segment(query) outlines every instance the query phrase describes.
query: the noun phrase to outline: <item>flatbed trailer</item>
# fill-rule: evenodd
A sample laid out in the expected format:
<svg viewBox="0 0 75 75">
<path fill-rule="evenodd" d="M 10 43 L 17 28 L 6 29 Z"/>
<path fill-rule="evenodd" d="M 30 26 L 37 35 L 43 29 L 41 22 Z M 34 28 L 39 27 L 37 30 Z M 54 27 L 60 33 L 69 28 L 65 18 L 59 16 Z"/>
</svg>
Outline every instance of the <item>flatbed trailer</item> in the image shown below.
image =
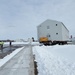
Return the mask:
<svg viewBox="0 0 75 75">
<path fill-rule="evenodd" d="M 68 41 L 60 41 L 56 40 L 52 41 L 53 40 L 48 40 L 48 38 L 46 37 L 41 37 L 39 40 L 39 42 L 44 44 L 45 45 L 53 45 L 57 44 L 62 45 L 67 44 Z"/>
</svg>

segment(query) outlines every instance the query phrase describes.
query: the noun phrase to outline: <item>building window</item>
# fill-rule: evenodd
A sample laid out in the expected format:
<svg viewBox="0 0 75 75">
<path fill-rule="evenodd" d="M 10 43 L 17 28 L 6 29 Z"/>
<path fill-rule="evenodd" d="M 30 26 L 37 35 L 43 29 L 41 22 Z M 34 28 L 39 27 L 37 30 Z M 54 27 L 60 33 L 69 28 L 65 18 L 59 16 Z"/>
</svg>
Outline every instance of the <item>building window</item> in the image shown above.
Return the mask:
<svg viewBox="0 0 75 75">
<path fill-rule="evenodd" d="M 51 27 L 47 26 L 47 30 L 48 29 Z"/>
<path fill-rule="evenodd" d="M 49 36 L 50 38 L 50 35 Z"/>
<path fill-rule="evenodd" d="M 56 26 L 58 25 L 57 23 Z"/>
<path fill-rule="evenodd" d="M 49 33 L 47 36 L 48 37 L 50 37 Z"/>
<path fill-rule="evenodd" d="M 55 34 L 58 35 L 58 33 Z"/>
</svg>

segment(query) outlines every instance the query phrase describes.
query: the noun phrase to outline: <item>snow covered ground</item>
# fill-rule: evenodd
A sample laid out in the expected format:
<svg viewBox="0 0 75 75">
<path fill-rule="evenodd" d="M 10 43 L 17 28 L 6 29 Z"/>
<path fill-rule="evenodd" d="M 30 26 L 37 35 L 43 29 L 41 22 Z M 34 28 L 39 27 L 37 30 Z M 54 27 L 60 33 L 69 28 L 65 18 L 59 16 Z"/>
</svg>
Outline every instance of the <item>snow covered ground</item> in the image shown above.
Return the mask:
<svg viewBox="0 0 75 75">
<path fill-rule="evenodd" d="M 75 55 L 75 45 L 61 45 L 47 46 L 41 46 L 40 47 L 38 42 L 36 42 L 32 43 L 34 42 L 30 43 L 33 45 L 38 45 L 38 46 L 34 46 L 33 49 L 33 53 L 35 54 L 36 62 L 37 60 L 38 69 L 38 73 L 39 71 L 38 75 L 75 75 L 75 57 L 74 59 Z M 14 51 L 13 52 L 13 53 L 9 54 L 11 55 L 8 55 L 2 59 L 0 61 L 0 67 L 5 64 L 9 60 L 21 50 L 23 49 L 23 47 L 18 49 Z M 21 44 L 21 41 L 20 43 L 16 42 L 13 44 Z M 22 44 L 27 44 L 23 42 Z M 30 42 L 26 43 L 29 44 L 29 43 Z"/>
<path fill-rule="evenodd" d="M 75 45 L 56 45 L 54 46 L 37 46 L 33 47 L 33 53 L 35 54 L 36 62 L 37 60 L 38 69 L 38 73 L 39 71 L 38 75 L 75 75 Z"/>
<path fill-rule="evenodd" d="M 24 44 L 30 44 L 35 45 L 39 45 L 39 42 L 31 42 L 27 41 L 29 42 L 12 42 L 12 45 L 16 45 L 19 44 L 17 45 L 21 44 L 19 45 Z M 4 45 L 9 45 L 10 42 L 4 42 Z"/>
<path fill-rule="evenodd" d="M 30 42 L 12 42 L 13 45 L 18 44 L 28 44 Z M 10 42 L 4 42 L 4 45 L 9 45 Z"/>
<path fill-rule="evenodd" d="M 14 45 L 21 45 L 19 46 L 29 44 L 29 42 L 12 42 L 12 45 L 16 46 Z M 4 47 L 6 47 L 10 45 L 10 42 L 4 42 L 3 48 Z"/>
</svg>

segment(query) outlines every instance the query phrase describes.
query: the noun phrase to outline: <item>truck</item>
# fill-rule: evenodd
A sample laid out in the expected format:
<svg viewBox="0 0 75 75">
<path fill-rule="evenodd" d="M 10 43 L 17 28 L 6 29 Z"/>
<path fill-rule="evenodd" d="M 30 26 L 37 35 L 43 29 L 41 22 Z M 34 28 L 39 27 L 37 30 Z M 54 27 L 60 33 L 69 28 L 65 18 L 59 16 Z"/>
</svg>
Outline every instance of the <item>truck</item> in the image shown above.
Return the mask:
<svg viewBox="0 0 75 75">
<path fill-rule="evenodd" d="M 39 40 L 39 42 L 44 44 L 45 45 L 53 45 L 57 44 L 62 45 L 67 44 L 68 41 L 61 41 L 53 40 L 55 41 L 50 40 L 49 41 L 47 37 L 41 37 Z"/>
</svg>

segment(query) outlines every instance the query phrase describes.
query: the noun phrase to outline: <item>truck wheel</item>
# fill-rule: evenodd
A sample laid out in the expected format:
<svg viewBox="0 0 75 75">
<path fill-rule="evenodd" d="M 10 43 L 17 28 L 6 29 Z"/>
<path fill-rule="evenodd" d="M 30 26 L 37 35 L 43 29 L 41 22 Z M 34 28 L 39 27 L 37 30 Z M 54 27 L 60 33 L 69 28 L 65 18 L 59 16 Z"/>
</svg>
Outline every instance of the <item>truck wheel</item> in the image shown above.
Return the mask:
<svg viewBox="0 0 75 75">
<path fill-rule="evenodd" d="M 64 44 L 60 42 L 59 45 L 63 45 Z"/>
</svg>

